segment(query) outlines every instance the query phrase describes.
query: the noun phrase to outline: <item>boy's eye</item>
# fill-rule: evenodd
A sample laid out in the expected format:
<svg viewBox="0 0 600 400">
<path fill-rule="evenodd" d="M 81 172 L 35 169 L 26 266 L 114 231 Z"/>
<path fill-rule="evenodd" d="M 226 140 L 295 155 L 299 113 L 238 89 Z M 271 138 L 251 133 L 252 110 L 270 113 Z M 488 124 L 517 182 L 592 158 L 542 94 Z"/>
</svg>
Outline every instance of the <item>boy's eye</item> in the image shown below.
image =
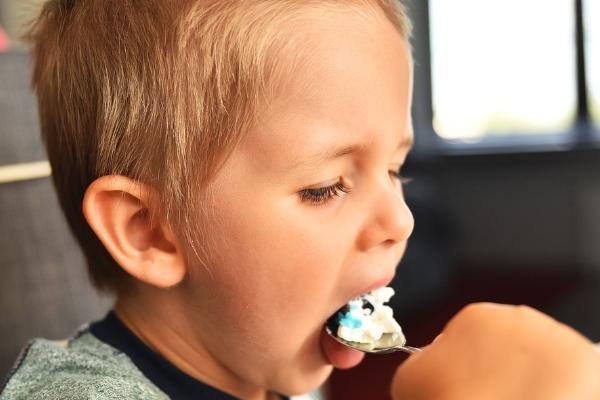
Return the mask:
<svg viewBox="0 0 600 400">
<path fill-rule="evenodd" d="M 336 196 L 341 196 L 344 194 L 350 193 L 351 188 L 347 186 L 341 180 L 332 185 L 324 187 L 311 189 L 305 189 L 300 192 L 301 201 L 317 205 L 322 205 Z M 399 170 L 389 170 L 390 176 L 396 180 L 400 190 L 403 185 L 405 185 L 412 181 L 412 179 L 402 175 Z"/>
<path fill-rule="evenodd" d="M 336 196 L 341 196 L 346 193 L 350 193 L 351 189 L 343 184 L 341 180 L 332 185 L 320 188 L 310 189 L 305 189 L 300 192 L 301 201 L 306 202 L 317 205 L 323 204 L 330 200 Z"/>
</svg>

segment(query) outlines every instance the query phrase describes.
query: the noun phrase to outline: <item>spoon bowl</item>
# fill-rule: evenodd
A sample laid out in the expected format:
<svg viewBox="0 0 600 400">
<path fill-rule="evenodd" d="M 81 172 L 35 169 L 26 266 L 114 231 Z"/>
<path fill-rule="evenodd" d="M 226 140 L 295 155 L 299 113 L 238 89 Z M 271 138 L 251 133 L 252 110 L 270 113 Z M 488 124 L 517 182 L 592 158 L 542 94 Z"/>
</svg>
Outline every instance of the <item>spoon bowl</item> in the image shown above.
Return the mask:
<svg viewBox="0 0 600 400">
<path fill-rule="evenodd" d="M 421 352 L 421 348 L 412 347 L 406 345 L 406 341 L 404 337 L 400 335 L 390 334 L 383 334 L 382 338 L 372 344 L 347 341 L 334 334 L 328 325 L 325 328 L 327 334 L 340 343 L 349 348 L 370 354 L 386 354 L 399 351 L 411 354 Z"/>
</svg>

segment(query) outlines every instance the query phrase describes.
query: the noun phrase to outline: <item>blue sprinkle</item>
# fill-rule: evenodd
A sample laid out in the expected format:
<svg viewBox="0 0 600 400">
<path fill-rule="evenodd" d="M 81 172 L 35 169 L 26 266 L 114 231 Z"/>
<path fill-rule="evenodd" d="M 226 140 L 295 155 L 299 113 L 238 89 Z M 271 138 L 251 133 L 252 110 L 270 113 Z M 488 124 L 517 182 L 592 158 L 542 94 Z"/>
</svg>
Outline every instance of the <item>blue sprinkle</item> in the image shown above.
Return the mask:
<svg viewBox="0 0 600 400">
<path fill-rule="evenodd" d="M 362 325 L 362 321 L 354 317 L 349 313 L 344 314 L 340 313 L 338 313 L 338 318 L 339 324 L 346 327 L 355 329 L 356 328 L 360 328 Z"/>
</svg>

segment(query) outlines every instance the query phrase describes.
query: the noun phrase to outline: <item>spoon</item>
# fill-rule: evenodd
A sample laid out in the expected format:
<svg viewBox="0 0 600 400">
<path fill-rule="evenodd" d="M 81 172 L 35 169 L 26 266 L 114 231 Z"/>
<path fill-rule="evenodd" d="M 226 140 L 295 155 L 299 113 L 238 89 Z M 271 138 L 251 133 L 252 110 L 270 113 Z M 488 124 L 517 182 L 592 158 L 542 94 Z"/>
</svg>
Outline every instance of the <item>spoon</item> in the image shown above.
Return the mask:
<svg viewBox="0 0 600 400">
<path fill-rule="evenodd" d="M 378 341 L 373 344 L 354 342 L 347 341 L 334 334 L 328 326 L 326 326 L 326 331 L 333 339 L 347 347 L 370 354 L 386 354 L 401 351 L 410 354 L 417 353 L 423 351 L 419 348 L 405 345 L 405 340 L 403 336 L 398 336 L 395 341 L 393 338 L 393 334 L 384 334 Z"/>
<path fill-rule="evenodd" d="M 386 354 L 401 351 L 410 354 L 417 353 L 423 351 L 419 348 L 413 347 L 406 345 L 406 339 L 403 334 L 384 333 L 381 338 L 374 343 L 363 343 L 348 341 L 338 336 L 336 332 L 339 325 L 337 318 L 338 312 L 328 319 L 325 328 L 326 333 L 338 342 L 349 348 L 370 354 Z M 348 306 L 344 306 L 340 311 L 345 310 Z"/>
</svg>

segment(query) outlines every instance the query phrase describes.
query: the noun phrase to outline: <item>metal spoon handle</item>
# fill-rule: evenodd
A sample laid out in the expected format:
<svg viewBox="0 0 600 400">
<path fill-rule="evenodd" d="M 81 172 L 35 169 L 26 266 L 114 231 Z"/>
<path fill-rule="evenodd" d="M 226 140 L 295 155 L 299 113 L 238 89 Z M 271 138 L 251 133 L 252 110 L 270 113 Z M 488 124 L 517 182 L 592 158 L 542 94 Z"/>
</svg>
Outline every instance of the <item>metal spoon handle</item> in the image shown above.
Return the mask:
<svg viewBox="0 0 600 400">
<path fill-rule="evenodd" d="M 396 351 L 401 351 L 410 354 L 418 353 L 422 351 L 420 348 L 408 346 L 402 345 L 404 346 L 398 346 L 393 348 L 395 352 Z"/>
</svg>

